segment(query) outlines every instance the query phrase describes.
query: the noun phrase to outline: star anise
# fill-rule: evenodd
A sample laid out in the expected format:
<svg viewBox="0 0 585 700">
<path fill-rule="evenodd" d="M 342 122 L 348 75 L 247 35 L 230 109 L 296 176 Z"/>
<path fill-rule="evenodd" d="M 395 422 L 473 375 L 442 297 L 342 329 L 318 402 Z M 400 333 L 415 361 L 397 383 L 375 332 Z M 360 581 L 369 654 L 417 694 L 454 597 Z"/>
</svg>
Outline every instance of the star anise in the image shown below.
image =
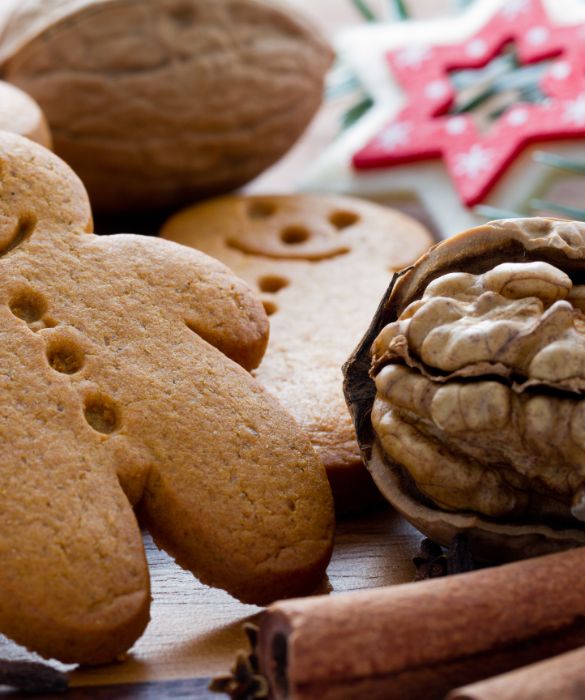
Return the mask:
<svg viewBox="0 0 585 700">
<path fill-rule="evenodd" d="M 475 568 L 467 539 L 464 534 L 458 534 L 453 539 L 450 546 L 446 549 L 429 539 L 422 540 L 419 551 L 412 559 L 416 569 L 415 581 L 422 580 L 471 571 Z"/>
<path fill-rule="evenodd" d="M 65 692 L 68 688 L 68 679 L 67 675 L 48 665 L 36 662 L 8 660 L 0 660 L 0 686 L 8 686 L 27 693 L 56 693 Z"/>
<path fill-rule="evenodd" d="M 251 652 L 238 651 L 235 664 L 230 674 L 214 678 L 209 687 L 210 691 L 229 695 L 232 700 L 262 700 L 268 697 L 268 683 L 265 677 L 259 673 L 259 664 L 257 655 L 258 635 L 258 629 L 254 624 L 246 623 L 244 629 L 250 643 Z"/>
</svg>

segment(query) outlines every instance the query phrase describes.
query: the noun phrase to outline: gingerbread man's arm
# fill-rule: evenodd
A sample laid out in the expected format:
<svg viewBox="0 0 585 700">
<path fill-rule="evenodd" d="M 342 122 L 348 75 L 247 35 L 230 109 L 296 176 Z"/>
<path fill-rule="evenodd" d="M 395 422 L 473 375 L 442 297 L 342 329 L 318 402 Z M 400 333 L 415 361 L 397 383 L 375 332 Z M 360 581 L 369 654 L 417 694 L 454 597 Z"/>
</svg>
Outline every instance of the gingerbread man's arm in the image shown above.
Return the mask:
<svg viewBox="0 0 585 700">
<path fill-rule="evenodd" d="M 158 289 L 165 307 L 199 336 L 248 370 L 254 369 L 260 363 L 267 345 L 269 329 L 268 319 L 260 302 L 253 294 L 247 284 L 238 278 L 222 263 L 196 250 L 160 239 L 127 234 L 121 234 L 92 240 L 90 244 L 106 248 L 111 261 L 123 261 L 119 274 L 123 275 L 130 266 L 139 277 Z"/>
<path fill-rule="evenodd" d="M 165 305 L 198 335 L 250 371 L 258 365 L 266 348 L 269 326 L 265 312 L 246 284 L 235 278 L 224 265 L 199 252 L 165 241 L 127 234 L 88 240 L 88 244 L 102 247 L 120 261 L 118 273 L 123 277 L 130 267 L 165 296 Z M 24 243 L 28 238 L 54 233 L 79 235 L 92 230 L 92 217 L 88 198 L 80 179 L 55 156 L 43 148 L 9 132 L 0 132 L 0 258 Z M 124 254 L 118 258 L 119 250 Z"/>
</svg>

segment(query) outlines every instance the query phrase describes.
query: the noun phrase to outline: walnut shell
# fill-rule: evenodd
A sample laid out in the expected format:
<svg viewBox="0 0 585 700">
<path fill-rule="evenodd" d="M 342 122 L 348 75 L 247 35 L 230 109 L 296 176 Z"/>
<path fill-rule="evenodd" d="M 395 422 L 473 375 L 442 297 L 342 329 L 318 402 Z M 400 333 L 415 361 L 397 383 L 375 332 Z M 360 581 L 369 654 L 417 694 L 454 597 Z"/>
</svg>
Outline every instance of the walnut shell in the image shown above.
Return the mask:
<svg viewBox="0 0 585 700">
<path fill-rule="evenodd" d="M 27 94 L 6 82 L 0 81 L 0 131 L 7 131 L 24 136 L 50 149 L 52 148 L 52 141 L 50 131 L 45 117 L 37 103 Z"/>
<path fill-rule="evenodd" d="M 446 545 L 455 533 L 465 531 L 477 556 L 490 560 L 521 558 L 585 544 L 585 348 L 585 223 L 536 218 L 493 222 L 446 240 L 396 275 L 368 331 L 344 369 L 346 396 L 365 461 L 383 495 L 410 521 L 430 538 Z"/>
<path fill-rule="evenodd" d="M 24 89 L 40 103 L 53 131 L 55 151 L 73 167 L 85 183 L 95 208 L 109 211 L 177 206 L 202 196 L 227 191 L 245 184 L 281 157 L 300 136 L 321 103 L 324 76 L 332 60 L 332 51 L 316 30 L 299 15 L 266 0 L 38 0 L 2 0 L 8 4 L 0 10 L 0 62 L 4 79 Z"/>
</svg>

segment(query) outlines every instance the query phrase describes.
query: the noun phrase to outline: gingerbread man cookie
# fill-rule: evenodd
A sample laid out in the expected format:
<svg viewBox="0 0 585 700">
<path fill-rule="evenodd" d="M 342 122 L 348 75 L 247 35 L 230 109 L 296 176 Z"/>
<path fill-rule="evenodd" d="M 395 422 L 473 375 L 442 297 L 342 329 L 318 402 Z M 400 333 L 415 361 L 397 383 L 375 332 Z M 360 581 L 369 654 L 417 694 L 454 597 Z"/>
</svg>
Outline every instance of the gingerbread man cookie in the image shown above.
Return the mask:
<svg viewBox="0 0 585 700">
<path fill-rule="evenodd" d="M 91 227 L 90 209 L 82 184 L 63 162 L 40 146 L 12 134 L 0 133 L 0 396 L 2 457 L 0 467 L 0 631 L 37 652 L 68 662 L 94 663 L 110 661 L 131 645 L 147 624 L 150 594 L 147 566 L 133 505 L 159 544 L 207 584 L 222 587 L 242 600 L 262 604 L 279 597 L 308 593 L 320 582 L 331 551 L 333 519 L 331 496 L 324 471 L 308 441 L 291 418 L 245 370 L 257 366 L 266 345 L 268 324 L 262 308 L 249 289 L 221 264 L 200 253 L 165 241 L 130 235 L 100 237 L 86 233 Z"/>
<path fill-rule="evenodd" d="M 271 322 L 271 340 L 266 356 L 254 374 L 293 414 L 305 429 L 325 465 L 332 487 L 338 514 L 366 507 L 377 494 L 363 465 L 342 391 L 342 365 L 359 340 L 394 271 L 411 263 L 426 250 L 432 240 L 424 228 L 413 220 L 391 209 L 356 199 L 336 196 L 291 195 L 285 196 L 224 197 L 183 211 L 168 221 L 162 232 L 163 237 L 192 246 L 219 259 L 260 292 Z"/>
</svg>

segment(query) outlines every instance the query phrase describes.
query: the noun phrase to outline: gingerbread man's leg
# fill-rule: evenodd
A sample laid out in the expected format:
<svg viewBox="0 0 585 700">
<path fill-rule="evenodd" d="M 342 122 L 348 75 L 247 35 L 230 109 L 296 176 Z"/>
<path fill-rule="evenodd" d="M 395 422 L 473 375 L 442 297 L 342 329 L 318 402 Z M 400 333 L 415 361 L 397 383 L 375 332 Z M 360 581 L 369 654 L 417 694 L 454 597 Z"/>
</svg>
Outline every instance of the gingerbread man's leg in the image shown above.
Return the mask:
<svg viewBox="0 0 585 700">
<path fill-rule="evenodd" d="M 42 654 L 68 662 L 97 663 L 111 661 L 126 650 L 142 632 L 148 620 L 149 582 L 141 535 L 132 509 L 118 482 L 114 464 L 104 437 L 84 420 L 80 398 L 72 389 L 66 369 L 50 356 L 51 348 L 35 314 L 41 307 L 42 295 L 17 291 L 0 289 L 0 323 L 4 338 L 0 346 L 0 395 L 5 399 L 1 402 L 0 443 L 2 452 L 0 476 L 0 629 L 8 636 Z"/>
</svg>

